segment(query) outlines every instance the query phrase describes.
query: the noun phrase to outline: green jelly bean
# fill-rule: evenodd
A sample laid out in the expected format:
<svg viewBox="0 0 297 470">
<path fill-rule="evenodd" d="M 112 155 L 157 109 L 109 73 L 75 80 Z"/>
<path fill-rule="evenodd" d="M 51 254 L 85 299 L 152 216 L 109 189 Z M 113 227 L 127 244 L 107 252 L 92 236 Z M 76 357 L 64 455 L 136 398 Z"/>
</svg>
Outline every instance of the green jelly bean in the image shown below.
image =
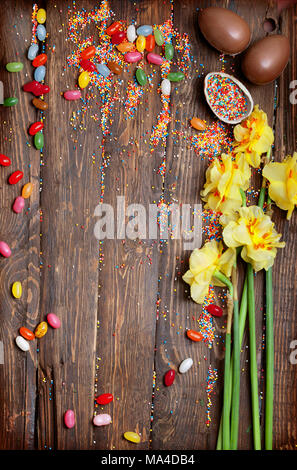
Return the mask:
<svg viewBox="0 0 297 470">
<path fill-rule="evenodd" d="M 10 98 L 5 98 L 4 102 L 3 103 L 4 106 L 8 107 L 17 105 L 18 101 L 18 98 L 16 97 L 8 97 Z"/>
<path fill-rule="evenodd" d="M 173 48 L 172 44 L 166 44 L 165 47 L 165 56 L 167 60 L 172 60 L 172 59 L 174 55 L 174 46 Z"/>
<path fill-rule="evenodd" d="M 162 46 L 164 43 L 164 39 L 162 34 L 160 30 L 155 28 L 154 33 L 155 40 L 158 46 Z"/>
<path fill-rule="evenodd" d="M 6 63 L 6 68 L 8 72 L 17 72 L 22 71 L 23 67 L 23 63 L 19 62 L 12 62 L 7 64 Z"/>
<path fill-rule="evenodd" d="M 136 78 L 139 84 L 139 85 L 144 86 L 146 84 L 147 80 L 147 78 L 145 73 L 142 68 L 137 68 L 136 73 Z"/>
<path fill-rule="evenodd" d="M 168 74 L 167 79 L 171 81 L 172 82 L 177 82 L 182 81 L 185 77 L 183 73 L 181 72 L 173 72 Z"/>
<path fill-rule="evenodd" d="M 34 144 L 36 148 L 37 149 L 39 150 L 43 148 L 44 144 L 44 138 L 43 133 L 39 132 L 34 136 Z"/>
</svg>

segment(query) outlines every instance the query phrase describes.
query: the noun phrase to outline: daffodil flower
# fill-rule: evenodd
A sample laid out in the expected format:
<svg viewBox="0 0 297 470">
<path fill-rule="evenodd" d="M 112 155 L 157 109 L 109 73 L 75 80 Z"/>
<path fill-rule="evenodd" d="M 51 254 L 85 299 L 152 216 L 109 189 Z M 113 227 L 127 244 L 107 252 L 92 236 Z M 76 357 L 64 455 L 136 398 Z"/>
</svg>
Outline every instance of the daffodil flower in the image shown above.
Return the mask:
<svg viewBox="0 0 297 470">
<path fill-rule="evenodd" d="M 235 141 L 233 150 L 235 153 L 242 152 L 244 153 L 248 163 L 255 168 L 259 168 L 261 161 L 261 155 L 269 150 L 274 141 L 274 134 L 267 122 L 267 117 L 266 113 L 259 109 L 258 105 L 256 105 L 253 111 L 248 118 L 247 118 L 239 124 L 234 127 L 234 133 Z"/>
<path fill-rule="evenodd" d="M 226 277 L 230 277 L 233 265 L 235 261 L 236 251 L 232 247 L 223 252 L 223 244 L 214 240 L 206 242 L 202 248 L 193 250 L 189 260 L 189 270 L 183 275 L 183 280 L 191 286 L 191 298 L 197 303 L 202 304 L 208 292 L 209 286 L 211 283 L 217 286 L 226 286 L 212 275 L 217 271 L 223 273 Z"/>
<path fill-rule="evenodd" d="M 241 207 L 237 212 L 237 220 L 230 221 L 225 227 L 223 231 L 223 237 L 225 244 L 229 247 L 234 248 L 242 246 L 241 256 L 246 262 L 251 264 L 253 268 L 256 272 L 262 269 L 268 270 L 273 265 L 277 252 L 277 248 L 284 248 L 285 242 L 280 242 L 281 234 L 277 233 L 274 227 L 274 224 L 269 216 L 265 214 L 261 208 L 257 206 Z"/>
<path fill-rule="evenodd" d="M 271 162 L 266 165 L 263 170 L 263 175 L 269 182 L 269 196 L 276 204 L 280 208 L 287 211 L 287 219 L 290 219 L 293 211 L 297 202 L 297 153 L 294 151 L 293 157 L 289 156 L 281 162 Z"/>
</svg>

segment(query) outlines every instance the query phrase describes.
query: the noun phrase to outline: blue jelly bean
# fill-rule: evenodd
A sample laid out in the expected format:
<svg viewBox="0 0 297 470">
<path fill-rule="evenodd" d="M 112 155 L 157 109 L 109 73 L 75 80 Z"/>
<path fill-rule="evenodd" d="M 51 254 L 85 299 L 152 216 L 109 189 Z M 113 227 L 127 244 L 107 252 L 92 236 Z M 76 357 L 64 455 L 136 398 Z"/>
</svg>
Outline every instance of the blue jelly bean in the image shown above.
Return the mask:
<svg viewBox="0 0 297 470">
<path fill-rule="evenodd" d="M 100 64 L 96 64 L 97 71 L 100 73 L 98 74 L 100 74 L 105 77 L 105 78 L 109 76 L 110 72 L 110 69 L 104 64 L 98 63 Z"/>
<path fill-rule="evenodd" d="M 146 36 L 144 37 L 151 35 L 153 30 L 152 31 L 152 26 L 148 25 L 144 25 L 137 28 L 137 35 L 140 36 Z"/>
<path fill-rule="evenodd" d="M 42 65 L 38 67 L 37 67 L 34 72 L 34 78 L 36 81 L 41 82 L 43 80 L 44 80 L 46 72 L 46 67 Z"/>
<path fill-rule="evenodd" d="M 39 47 L 37 44 L 33 44 L 29 47 L 27 56 L 29 60 L 34 60 L 38 53 Z"/>
<path fill-rule="evenodd" d="M 43 41 L 46 37 L 46 29 L 43 24 L 39 24 L 36 30 L 37 38 L 41 41 Z"/>
</svg>

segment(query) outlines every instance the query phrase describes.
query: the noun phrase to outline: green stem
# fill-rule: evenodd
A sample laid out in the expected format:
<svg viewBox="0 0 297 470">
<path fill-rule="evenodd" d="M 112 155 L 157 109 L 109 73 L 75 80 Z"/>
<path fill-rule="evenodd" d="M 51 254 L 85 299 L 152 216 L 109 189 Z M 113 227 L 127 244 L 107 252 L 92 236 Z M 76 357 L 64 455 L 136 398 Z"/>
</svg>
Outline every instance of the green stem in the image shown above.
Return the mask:
<svg viewBox="0 0 297 470">
<path fill-rule="evenodd" d="M 265 418 L 265 450 L 272 450 L 273 440 L 273 409 L 274 387 L 274 346 L 273 323 L 273 294 L 272 271 L 271 267 L 266 273 L 266 395 Z"/>
<path fill-rule="evenodd" d="M 232 396 L 231 421 L 231 431 L 230 446 L 231 450 L 237 450 L 238 438 L 239 416 L 240 390 L 240 346 L 239 323 L 239 312 L 237 292 L 237 268 L 235 262 L 235 268 L 234 266 L 232 275 L 233 289 L 233 373 Z M 232 382 L 232 376 L 231 379 Z"/>
</svg>

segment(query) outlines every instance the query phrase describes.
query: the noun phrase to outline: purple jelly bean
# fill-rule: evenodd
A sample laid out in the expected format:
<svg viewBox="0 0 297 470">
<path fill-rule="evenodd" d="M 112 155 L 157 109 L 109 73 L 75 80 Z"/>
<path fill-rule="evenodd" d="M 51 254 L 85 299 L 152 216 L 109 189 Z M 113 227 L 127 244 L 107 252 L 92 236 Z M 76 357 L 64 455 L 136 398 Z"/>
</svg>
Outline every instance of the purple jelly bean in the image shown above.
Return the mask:
<svg viewBox="0 0 297 470">
<path fill-rule="evenodd" d="M 9 246 L 4 241 L 0 241 L 0 253 L 2 256 L 7 258 L 11 256 L 11 250 Z"/>
<path fill-rule="evenodd" d="M 163 59 L 159 54 L 151 53 L 151 52 L 147 54 L 147 58 L 148 62 L 157 65 L 161 65 L 163 63 Z"/>
<path fill-rule="evenodd" d="M 75 416 L 74 411 L 69 409 L 69 410 L 66 411 L 64 415 L 64 422 L 66 427 L 70 429 L 74 427 L 75 425 Z"/>
<path fill-rule="evenodd" d="M 76 100 L 81 98 L 81 91 L 79 90 L 69 90 L 65 92 L 64 93 L 64 98 L 67 100 Z"/>
<path fill-rule="evenodd" d="M 25 205 L 25 201 L 23 197 L 21 196 L 17 196 L 15 200 L 13 206 L 13 211 L 18 214 L 19 213 L 21 213 Z"/>
<path fill-rule="evenodd" d="M 93 424 L 96 426 L 102 426 L 107 425 L 111 423 L 111 416 L 108 414 L 97 414 L 93 419 Z"/>
<path fill-rule="evenodd" d="M 124 57 L 125 61 L 129 63 L 134 63 L 140 61 L 142 58 L 142 54 L 140 52 L 136 51 L 131 51 L 133 52 L 127 52 Z"/>
</svg>

